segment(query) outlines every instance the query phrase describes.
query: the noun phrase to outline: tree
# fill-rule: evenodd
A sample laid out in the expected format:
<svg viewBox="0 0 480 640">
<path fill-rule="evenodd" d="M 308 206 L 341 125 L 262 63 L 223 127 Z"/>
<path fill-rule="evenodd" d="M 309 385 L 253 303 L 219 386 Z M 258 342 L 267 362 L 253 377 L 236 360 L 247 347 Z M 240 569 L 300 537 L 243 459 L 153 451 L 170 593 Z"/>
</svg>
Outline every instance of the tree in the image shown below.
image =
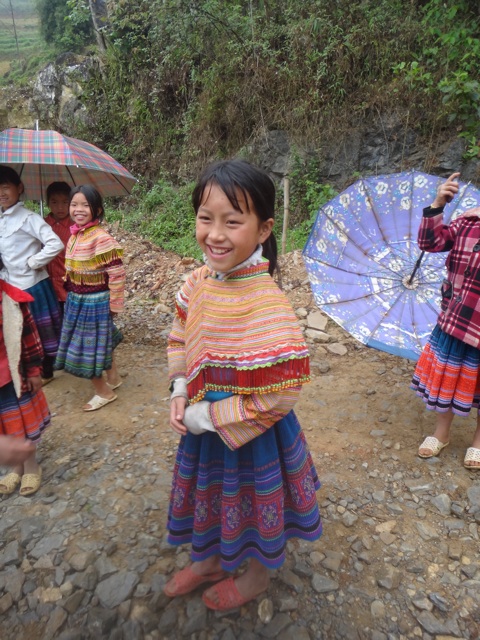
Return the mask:
<svg viewBox="0 0 480 640">
<path fill-rule="evenodd" d="M 90 10 L 85 0 L 37 0 L 37 10 L 39 14 L 41 33 L 46 42 L 53 45 L 61 51 L 80 51 L 84 49 L 85 45 L 91 43 L 93 39 L 93 25 Z"/>
<path fill-rule="evenodd" d="M 106 51 L 106 42 L 104 32 L 108 24 L 108 12 L 106 2 L 105 0 L 89 0 L 89 6 L 97 44 L 100 51 Z"/>
</svg>

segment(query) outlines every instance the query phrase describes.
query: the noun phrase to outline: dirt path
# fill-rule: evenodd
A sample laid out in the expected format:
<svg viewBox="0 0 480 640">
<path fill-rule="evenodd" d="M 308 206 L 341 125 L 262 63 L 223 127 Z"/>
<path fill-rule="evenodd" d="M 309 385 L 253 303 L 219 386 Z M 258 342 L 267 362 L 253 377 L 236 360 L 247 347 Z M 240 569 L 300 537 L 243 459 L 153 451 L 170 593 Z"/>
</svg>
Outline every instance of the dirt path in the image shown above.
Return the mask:
<svg viewBox="0 0 480 640">
<path fill-rule="evenodd" d="M 89 640 L 94 637 L 120 640 L 189 637 L 198 640 L 249 640 L 253 638 L 386 640 L 480 638 L 480 564 L 478 557 L 480 510 L 480 475 L 464 470 L 461 462 L 474 430 L 475 418 L 456 422 L 452 443 L 436 460 L 422 461 L 416 457 L 417 444 L 432 430 L 433 418 L 408 388 L 413 363 L 362 347 L 329 320 L 327 344 L 312 343 L 313 381 L 304 388 L 297 410 L 323 485 L 318 495 L 324 522 L 324 536 L 313 546 L 291 541 L 287 566 L 275 572 L 269 594 L 233 613 L 221 617 L 205 611 L 198 594 L 169 601 L 160 591 L 171 572 L 189 562 L 188 549 L 171 550 L 164 538 L 172 466 L 177 439 L 168 427 L 168 392 L 165 339 L 172 317 L 172 300 L 147 294 L 155 280 L 155 269 L 163 268 L 165 289 L 176 289 L 184 272 L 193 266 L 141 244 L 130 256 L 128 312 L 122 321 L 126 339 L 117 352 L 123 382 L 116 402 L 96 413 L 84 413 L 81 408 L 91 395 L 90 383 L 61 373 L 45 390 L 55 419 L 42 444 L 43 486 L 33 499 L 10 496 L 0 501 L 0 638 L 7 640 Z M 314 310 L 299 256 L 290 256 L 284 285 L 295 309 Z M 345 346 L 345 355 L 332 354 L 327 347 L 331 342 Z"/>
</svg>

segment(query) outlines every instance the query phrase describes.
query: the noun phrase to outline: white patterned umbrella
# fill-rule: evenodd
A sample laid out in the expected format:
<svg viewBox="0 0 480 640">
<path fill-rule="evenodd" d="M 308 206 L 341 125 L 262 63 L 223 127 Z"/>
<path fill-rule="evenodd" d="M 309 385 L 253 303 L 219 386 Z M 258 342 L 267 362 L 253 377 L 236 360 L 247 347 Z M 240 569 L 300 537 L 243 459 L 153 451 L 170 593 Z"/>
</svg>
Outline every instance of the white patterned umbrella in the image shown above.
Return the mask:
<svg viewBox="0 0 480 640">
<path fill-rule="evenodd" d="M 303 255 L 316 304 L 328 315 L 363 344 L 416 361 L 435 324 L 440 308 L 440 287 L 445 274 L 446 253 L 422 253 L 417 246 L 417 235 L 423 208 L 433 203 L 438 186 L 446 179 L 415 171 L 359 179 L 342 193 L 320 208 L 312 231 L 304 249 Z M 445 209 L 444 222 L 448 222 L 472 207 L 480 206 L 480 190 L 470 184 L 460 183 L 459 193 Z"/>
</svg>

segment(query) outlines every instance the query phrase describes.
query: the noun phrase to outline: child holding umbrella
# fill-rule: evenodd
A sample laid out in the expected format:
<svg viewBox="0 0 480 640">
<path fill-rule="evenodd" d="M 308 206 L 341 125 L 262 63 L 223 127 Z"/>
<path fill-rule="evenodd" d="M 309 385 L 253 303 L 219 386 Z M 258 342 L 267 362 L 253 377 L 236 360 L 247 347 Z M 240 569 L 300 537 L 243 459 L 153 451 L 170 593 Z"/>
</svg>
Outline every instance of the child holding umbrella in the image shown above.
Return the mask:
<svg viewBox="0 0 480 640">
<path fill-rule="evenodd" d="M 426 438 L 420 446 L 418 455 L 423 458 L 437 456 L 449 443 L 451 425 L 454 415 L 467 416 L 473 407 L 479 408 L 480 396 L 479 374 L 480 370 L 480 310 L 479 306 L 480 290 L 480 208 L 471 209 L 448 225 L 443 223 L 443 211 L 445 206 L 458 192 L 459 186 L 456 181 L 460 174 L 454 172 L 439 188 L 432 205 L 424 209 L 423 216 L 418 235 L 418 243 L 421 250 L 432 252 L 449 252 L 446 259 L 447 275 L 442 287 L 442 304 L 436 325 L 417 363 L 411 386 L 425 402 L 427 409 L 436 411 L 436 422 L 434 434 Z M 473 437 L 472 446 L 468 448 L 464 460 L 464 466 L 469 469 L 480 469 L 480 415 L 477 415 L 477 427 Z"/>
</svg>

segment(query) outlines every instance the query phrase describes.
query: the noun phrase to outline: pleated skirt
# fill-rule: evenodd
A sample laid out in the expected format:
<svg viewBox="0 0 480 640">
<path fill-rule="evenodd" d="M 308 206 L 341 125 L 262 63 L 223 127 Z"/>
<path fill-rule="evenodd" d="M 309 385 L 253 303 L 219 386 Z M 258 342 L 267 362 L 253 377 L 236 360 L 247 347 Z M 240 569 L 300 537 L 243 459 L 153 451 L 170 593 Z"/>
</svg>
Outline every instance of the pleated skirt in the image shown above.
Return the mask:
<svg viewBox="0 0 480 640">
<path fill-rule="evenodd" d="M 277 568 L 284 562 L 286 542 L 293 537 L 311 541 L 321 537 L 322 527 L 316 494 L 320 483 L 302 431 L 293 411 L 263 434 L 235 451 L 230 451 L 217 433 L 209 432 L 199 435 L 188 434 L 181 438 L 175 463 L 168 519 L 168 540 L 173 546 L 191 542 L 193 562 L 218 554 L 225 570 L 235 570 L 246 558 L 255 558 L 269 568 Z"/>
<path fill-rule="evenodd" d="M 55 358 L 58 348 L 61 329 L 61 311 L 51 282 L 49 278 L 45 278 L 35 285 L 25 290 L 34 298 L 33 302 L 29 303 L 29 307 L 35 322 L 40 338 L 45 355 Z"/>
<path fill-rule="evenodd" d="M 44 394 L 41 389 L 35 393 L 26 392 L 18 399 L 12 382 L 0 387 L 0 434 L 31 440 L 38 443 L 44 430 L 49 426 L 51 418 L 46 399 Z"/>
<path fill-rule="evenodd" d="M 461 341 L 443 332 L 437 325 L 434 329 L 417 363 L 412 380 L 411 386 L 425 403 L 427 409 L 439 412 L 446 412 L 451 409 L 454 414 L 462 416 L 467 416 L 472 408 L 478 408 L 480 400 L 479 372 L 480 366 L 480 350 Z"/>
<path fill-rule="evenodd" d="M 110 293 L 106 291 L 92 294 L 80 294 L 69 292 L 65 305 L 60 343 L 54 369 L 64 369 L 75 376 L 88 379 L 101 376 L 103 371 L 111 369 L 113 351 L 121 341 L 123 337 L 118 328 L 114 325 L 110 311 Z"/>
</svg>

